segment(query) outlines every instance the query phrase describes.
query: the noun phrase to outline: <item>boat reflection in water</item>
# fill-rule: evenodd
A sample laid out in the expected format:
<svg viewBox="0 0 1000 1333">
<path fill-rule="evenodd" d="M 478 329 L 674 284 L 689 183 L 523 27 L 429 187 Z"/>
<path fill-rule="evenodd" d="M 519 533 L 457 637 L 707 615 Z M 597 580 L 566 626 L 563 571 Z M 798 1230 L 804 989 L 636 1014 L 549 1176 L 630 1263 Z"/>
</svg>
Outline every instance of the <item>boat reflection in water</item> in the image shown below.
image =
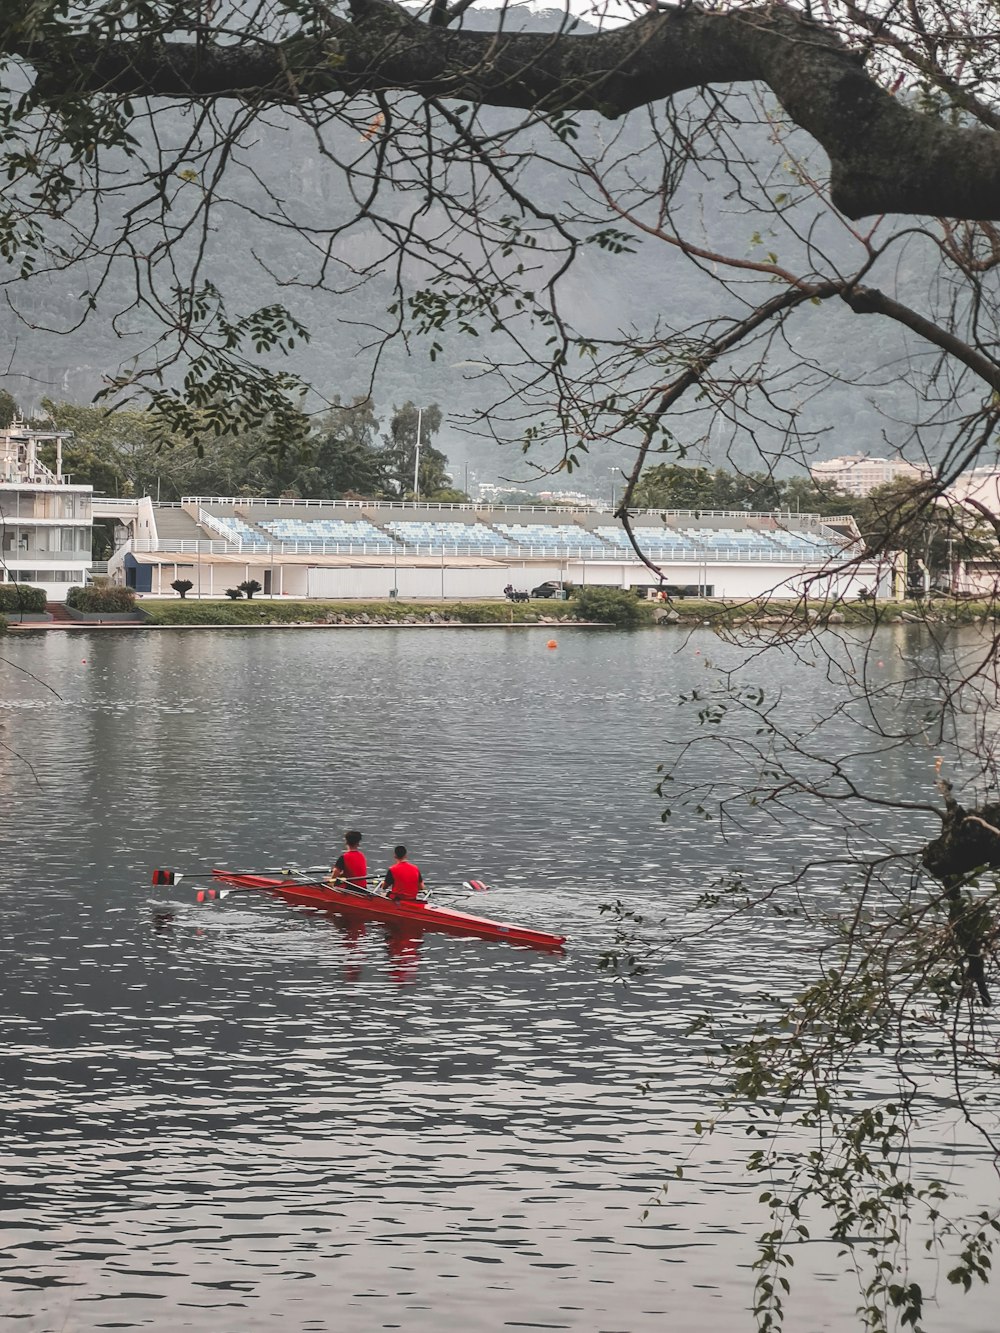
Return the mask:
<svg viewBox="0 0 1000 1333">
<path fill-rule="evenodd" d="M 373 957 L 365 958 L 365 944 L 370 941 L 385 940 L 385 956 L 389 960 L 388 979 L 396 984 L 405 985 L 415 981 L 420 960 L 420 950 L 425 931 L 412 925 L 389 925 L 351 914 L 327 910 L 317 915 L 336 936 L 345 955 L 342 978 L 348 985 L 362 981 L 365 962 L 374 962 Z M 155 933 L 173 932 L 178 924 L 177 915 L 174 911 L 157 908 L 150 912 L 150 924 Z M 199 923 L 194 927 L 194 937 L 207 940 L 216 936 Z M 200 906 L 216 906 L 215 899 L 207 899 Z"/>
</svg>

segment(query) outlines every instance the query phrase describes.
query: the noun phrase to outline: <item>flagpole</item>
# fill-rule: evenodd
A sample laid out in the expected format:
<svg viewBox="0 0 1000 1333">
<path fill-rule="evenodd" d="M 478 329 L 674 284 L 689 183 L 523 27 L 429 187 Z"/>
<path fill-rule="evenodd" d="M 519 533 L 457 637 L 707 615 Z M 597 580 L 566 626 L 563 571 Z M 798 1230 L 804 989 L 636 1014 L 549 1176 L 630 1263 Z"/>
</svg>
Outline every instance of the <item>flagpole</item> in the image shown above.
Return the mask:
<svg viewBox="0 0 1000 1333">
<path fill-rule="evenodd" d="M 418 409 L 418 414 L 414 472 L 414 490 L 415 502 L 419 502 L 419 475 L 420 453 L 422 418 L 422 409 Z"/>
</svg>

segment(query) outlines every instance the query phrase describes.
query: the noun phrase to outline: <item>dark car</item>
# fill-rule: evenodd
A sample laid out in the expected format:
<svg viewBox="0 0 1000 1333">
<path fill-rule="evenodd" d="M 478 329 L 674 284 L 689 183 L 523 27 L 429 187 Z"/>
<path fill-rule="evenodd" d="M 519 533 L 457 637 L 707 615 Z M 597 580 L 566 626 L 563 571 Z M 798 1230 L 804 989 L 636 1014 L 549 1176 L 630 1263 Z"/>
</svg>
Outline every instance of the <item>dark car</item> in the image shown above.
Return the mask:
<svg viewBox="0 0 1000 1333">
<path fill-rule="evenodd" d="M 563 599 L 567 596 L 570 585 L 552 581 L 546 581 L 531 589 L 530 598 L 556 598 Z"/>
</svg>

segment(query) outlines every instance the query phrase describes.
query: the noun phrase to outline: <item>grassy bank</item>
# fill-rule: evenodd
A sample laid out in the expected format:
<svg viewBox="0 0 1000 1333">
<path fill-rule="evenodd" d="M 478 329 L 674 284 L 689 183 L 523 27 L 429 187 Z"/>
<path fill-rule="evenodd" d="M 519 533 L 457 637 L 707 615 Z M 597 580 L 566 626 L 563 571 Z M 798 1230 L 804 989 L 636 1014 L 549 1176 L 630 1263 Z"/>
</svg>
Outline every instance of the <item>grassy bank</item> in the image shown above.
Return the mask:
<svg viewBox="0 0 1000 1333">
<path fill-rule="evenodd" d="M 788 623 L 800 623 L 808 618 L 810 623 L 834 626 L 869 626 L 908 623 L 918 623 L 936 626 L 974 624 L 993 619 L 997 609 L 991 602 L 960 599 L 935 598 L 929 601 L 885 602 L 785 602 L 772 599 L 752 599 L 728 602 L 692 599 L 679 602 L 669 609 L 677 613 L 681 624 L 706 623 L 722 628 L 744 625 L 777 626 Z"/>
<path fill-rule="evenodd" d="M 573 603 L 553 601 L 514 603 L 494 601 L 437 601 L 430 603 L 390 601 L 282 601 L 256 598 L 250 601 L 212 600 L 142 601 L 141 610 L 150 623 L 162 625 L 232 625 L 289 624 L 319 625 L 410 624 L 512 624 L 544 623 L 574 618 Z"/>
<path fill-rule="evenodd" d="M 327 625 L 526 624 L 609 619 L 606 613 L 582 615 L 583 608 L 573 601 L 540 600 L 524 603 L 493 601 L 282 601 L 263 598 L 250 601 L 210 600 L 143 601 L 140 608 L 149 622 L 158 625 L 239 626 L 269 624 Z M 802 622 L 806 616 L 814 623 L 835 626 L 872 626 L 877 624 L 922 623 L 933 625 L 976 624 L 993 617 L 994 609 L 990 603 L 936 599 L 928 603 L 797 603 L 766 599 L 739 601 L 684 599 L 665 606 L 641 602 L 635 604 L 643 620 L 666 616 L 666 623 L 689 627 L 701 625 L 725 628 L 753 625 L 778 627 Z"/>
</svg>

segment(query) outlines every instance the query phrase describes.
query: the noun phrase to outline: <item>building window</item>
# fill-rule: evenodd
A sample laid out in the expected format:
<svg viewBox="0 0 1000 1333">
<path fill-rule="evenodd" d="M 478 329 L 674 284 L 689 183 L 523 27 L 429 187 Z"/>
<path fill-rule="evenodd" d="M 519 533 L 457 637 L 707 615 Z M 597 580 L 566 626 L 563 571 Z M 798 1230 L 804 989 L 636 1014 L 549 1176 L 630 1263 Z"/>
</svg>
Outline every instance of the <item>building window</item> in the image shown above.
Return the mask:
<svg viewBox="0 0 1000 1333">
<path fill-rule="evenodd" d="M 26 583 L 70 583 L 75 582 L 82 583 L 85 577 L 85 572 L 78 570 L 46 569 L 42 570 L 24 570 L 8 571 L 8 578 L 9 582 Z"/>
</svg>

